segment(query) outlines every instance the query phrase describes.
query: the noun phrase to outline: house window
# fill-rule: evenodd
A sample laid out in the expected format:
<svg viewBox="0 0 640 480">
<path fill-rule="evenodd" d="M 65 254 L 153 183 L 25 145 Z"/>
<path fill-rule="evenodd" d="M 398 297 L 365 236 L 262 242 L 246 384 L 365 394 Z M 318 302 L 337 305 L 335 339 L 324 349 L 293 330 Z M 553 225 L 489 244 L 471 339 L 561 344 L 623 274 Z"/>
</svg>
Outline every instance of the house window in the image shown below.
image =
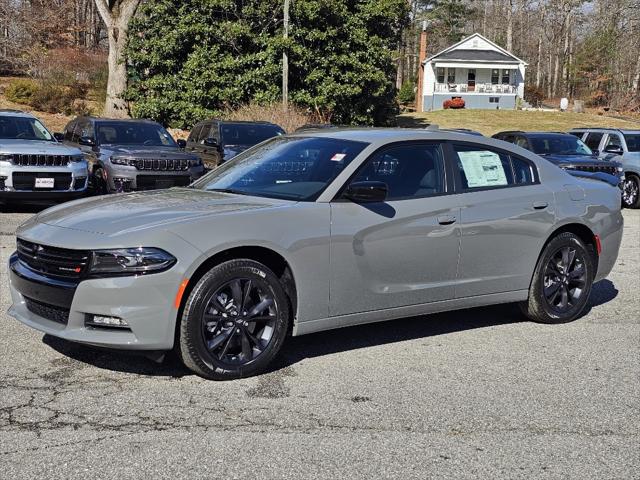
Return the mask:
<svg viewBox="0 0 640 480">
<path fill-rule="evenodd" d="M 492 69 L 491 79 L 491 83 L 494 85 L 496 85 L 499 83 L 499 79 L 500 73 L 499 69 Z"/>
<path fill-rule="evenodd" d="M 451 84 L 454 84 L 455 82 L 455 68 L 448 68 L 447 73 L 447 82 Z"/>
<path fill-rule="evenodd" d="M 502 70 L 502 84 L 507 84 L 507 86 L 510 82 L 510 71 L 509 69 L 506 69 Z"/>
<path fill-rule="evenodd" d="M 442 67 L 437 67 L 436 70 L 437 79 L 437 83 L 444 83 L 445 73 L 445 69 Z"/>
<path fill-rule="evenodd" d="M 489 103 L 499 103 L 499 101 L 500 97 L 489 97 Z"/>
</svg>

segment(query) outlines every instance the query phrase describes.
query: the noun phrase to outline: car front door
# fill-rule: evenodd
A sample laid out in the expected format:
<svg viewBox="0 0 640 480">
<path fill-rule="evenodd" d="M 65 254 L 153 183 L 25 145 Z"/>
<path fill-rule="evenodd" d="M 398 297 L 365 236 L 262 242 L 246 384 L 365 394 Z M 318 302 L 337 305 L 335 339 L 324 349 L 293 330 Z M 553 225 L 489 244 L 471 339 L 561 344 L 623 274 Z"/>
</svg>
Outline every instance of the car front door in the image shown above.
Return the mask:
<svg viewBox="0 0 640 480">
<path fill-rule="evenodd" d="M 330 314 L 336 316 L 453 299 L 459 252 L 460 229 L 457 222 L 460 212 L 449 194 L 453 186 L 446 171 L 442 145 L 430 142 L 405 143 L 384 148 L 373 155 L 366 161 L 349 183 L 368 181 L 384 182 L 388 188 L 387 201 L 376 203 L 357 203 L 340 196 L 331 203 L 331 259 Z"/>
<path fill-rule="evenodd" d="M 555 220 L 553 192 L 539 182 L 535 165 L 528 160 L 501 150 L 475 144 L 455 143 L 450 146 L 455 165 L 457 197 L 461 208 L 461 251 L 456 296 L 458 298 L 528 289 L 532 274 L 549 226 Z"/>
</svg>

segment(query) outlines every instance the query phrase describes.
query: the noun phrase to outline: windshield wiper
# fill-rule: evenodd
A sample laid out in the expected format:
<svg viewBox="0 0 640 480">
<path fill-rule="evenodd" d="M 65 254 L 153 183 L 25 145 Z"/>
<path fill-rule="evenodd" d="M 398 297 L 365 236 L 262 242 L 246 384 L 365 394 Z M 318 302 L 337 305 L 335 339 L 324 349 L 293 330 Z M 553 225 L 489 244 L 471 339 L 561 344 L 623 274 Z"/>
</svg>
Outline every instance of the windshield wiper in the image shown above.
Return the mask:
<svg viewBox="0 0 640 480">
<path fill-rule="evenodd" d="M 234 189 L 226 188 L 212 188 L 210 189 L 206 189 L 206 191 L 213 192 L 231 193 L 232 194 L 247 195 L 247 193 L 246 192 Z"/>
</svg>

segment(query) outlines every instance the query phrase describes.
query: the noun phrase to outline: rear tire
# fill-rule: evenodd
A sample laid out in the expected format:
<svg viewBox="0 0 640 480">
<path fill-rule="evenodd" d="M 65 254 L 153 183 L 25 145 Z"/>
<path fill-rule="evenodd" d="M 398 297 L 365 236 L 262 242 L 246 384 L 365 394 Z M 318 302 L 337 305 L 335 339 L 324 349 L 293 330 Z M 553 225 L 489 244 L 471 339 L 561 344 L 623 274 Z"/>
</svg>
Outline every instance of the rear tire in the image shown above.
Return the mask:
<svg viewBox="0 0 640 480">
<path fill-rule="evenodd" d="M 288 299 L 278 278 L 270 269 L 258 262 L 246 259 L 239 259 L 225 262 L 214 267 L 197 282 L 185 304 L 180 326 L 179 353 L 184 365 L 205 379 L 224 380 L 253 376 L 267 369 L 279 352 L 287 334 L 290 316 Z"/>
<path fill-rule="evenodd" d="M 633 174 L 627 174 L 623 187 L 622 198 L 622 203 L 623 207 L 627 208 L 636 209 L 640 208 L 640 178 Z"/>
<path fill-rule="evenodd" d="M 541 255 L 535 270 L 530 287 L 528 300 L 520 304 L 521 311 L 530 319 L 535 322 L 551 324 L 565 323 L 575 320 L 583 311 L 588 300 L 595 274 L 595 265 L 592 250 L 586 246 L 578 236 L 569 232 L 564 232 L 553 238 L 546 246 Z"/>
</svg>

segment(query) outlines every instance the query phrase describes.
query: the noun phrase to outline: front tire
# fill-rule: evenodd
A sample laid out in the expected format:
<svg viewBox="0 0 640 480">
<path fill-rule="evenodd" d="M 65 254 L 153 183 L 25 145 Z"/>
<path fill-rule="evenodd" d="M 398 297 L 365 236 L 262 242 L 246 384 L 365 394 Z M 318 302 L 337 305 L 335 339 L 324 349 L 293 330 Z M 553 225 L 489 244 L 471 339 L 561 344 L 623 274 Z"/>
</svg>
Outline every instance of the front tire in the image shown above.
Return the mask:
<svg viewBox="0 0 640 480">
<path fill-rule="evenodd" d="M 623 186 L 622 199 L 622 203 L 625 208 L 629 208 L 636 209 L 640 208 L 640 179 L 638 176 L 631 174 L 627 174 Z"/>
<path fill-rule="evenodd" d="M 268 367 L 279 352 L 287 334 L 290 316 L 288 299 L 278 278 L 270 269 L 258 262 L 245 259 L 226 261 L 214 267 L 197 282 L 185 304 L 180 327 L 179 353 L 184 364 L 197 374 L 207 379 L 222 380 L 248 377 L 262 372 Z"/>
<path fill-rule="evenodd" d="M 530 319 L 536 322 L 549 324 L 566 323 L 574 320 L 581 314 L 585 307 L 589 297 L 595 273 L 595 264 L 592 251 L 574 233 L 564 232 L 554 238 L 546 245 L 536 267 L 529 291 L 529 296 L 528 300 L 520 304 L 523 313 Z"/>
</svg>

